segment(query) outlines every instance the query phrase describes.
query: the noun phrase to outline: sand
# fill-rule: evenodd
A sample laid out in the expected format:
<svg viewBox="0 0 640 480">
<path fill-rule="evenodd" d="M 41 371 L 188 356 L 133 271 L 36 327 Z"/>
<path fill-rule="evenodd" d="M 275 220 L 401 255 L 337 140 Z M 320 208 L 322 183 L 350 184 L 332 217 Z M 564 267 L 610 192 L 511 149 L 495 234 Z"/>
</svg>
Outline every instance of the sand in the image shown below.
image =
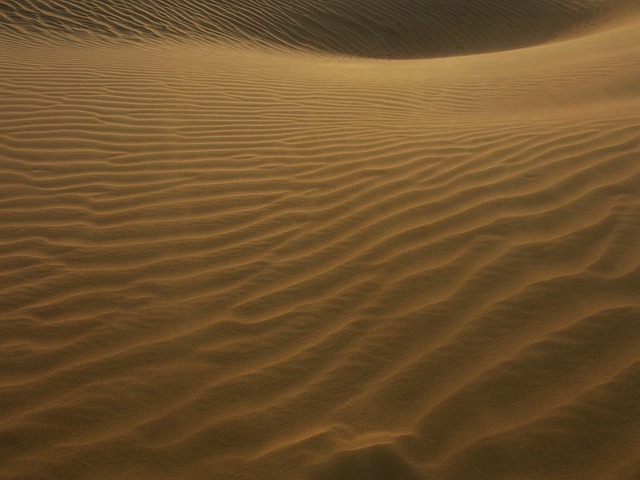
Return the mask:
<svg viewBox="0 0 640 480">
<path fill-rule="evenodd" d="M 0 5 L 0 479 L 132 479 L 403 480 L 640 479 L 640 4 L 630 0 L 216 0 L 50 0 L 3 0 Z"/>
</svg>

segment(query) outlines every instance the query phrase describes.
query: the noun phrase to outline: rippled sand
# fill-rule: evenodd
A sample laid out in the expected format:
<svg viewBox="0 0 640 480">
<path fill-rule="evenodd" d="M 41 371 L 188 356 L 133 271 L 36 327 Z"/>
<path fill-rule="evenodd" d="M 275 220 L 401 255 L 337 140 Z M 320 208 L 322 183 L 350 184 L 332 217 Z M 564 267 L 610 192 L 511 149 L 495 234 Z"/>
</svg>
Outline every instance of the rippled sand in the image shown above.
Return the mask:
<svg viewBox="0 0 640 480">
<path fill-rule="evenodd" d="M 0 11 L 0 479 L 389 480 L 640 479 L 640 4 L 630 0 L 246 0 L 109 0 L 3 0 Z"/>
</svg>

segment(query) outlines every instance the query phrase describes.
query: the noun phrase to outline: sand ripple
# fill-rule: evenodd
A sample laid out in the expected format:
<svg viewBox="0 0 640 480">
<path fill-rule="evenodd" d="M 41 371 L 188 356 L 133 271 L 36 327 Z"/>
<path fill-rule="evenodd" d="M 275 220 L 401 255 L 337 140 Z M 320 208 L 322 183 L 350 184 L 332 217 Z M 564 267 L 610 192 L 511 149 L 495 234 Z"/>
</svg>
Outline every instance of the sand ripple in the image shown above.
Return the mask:
<svg viewBox="0 0 640 480">
<path fill-rule="evenodd" d="M 622 2 L 492 2 L 489 6 L 471 2 L 351 2 L 252 2 L 251 7 L 227 2 L 59 2 L 5 1 L 0 10 L 0 314 L 0 477 L 8 479 L 258 479 L 637 479 L 640 474 L 640 140 L 639 23 Z M 318 55 L 318 51 L 368 57 L 450 56 L 461 42 L 464 54 L 532 45 L 578 32 L 583 33 L 556 43 L 488 55 L 397 62 Z M 383 22 L 408 22 L 381 36 Z M 581 30 L 590 22 L 604 20 L 596 31 Z"/>
</svg>

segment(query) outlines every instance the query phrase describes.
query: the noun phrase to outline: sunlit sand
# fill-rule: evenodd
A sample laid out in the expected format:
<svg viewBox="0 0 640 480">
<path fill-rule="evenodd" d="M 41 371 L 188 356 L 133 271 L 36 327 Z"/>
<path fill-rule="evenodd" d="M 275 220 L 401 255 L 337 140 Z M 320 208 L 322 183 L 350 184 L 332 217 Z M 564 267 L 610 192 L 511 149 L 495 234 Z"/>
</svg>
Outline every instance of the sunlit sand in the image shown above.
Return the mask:
<svg viewBox="0 0 640 480">
<path fill-rule="evenodd" d="M 640 4 L 629 0 L 285 0 L 5 1 L 0 9 L 0 479 L 389 480 L 640 479 Z"/>
</svg>

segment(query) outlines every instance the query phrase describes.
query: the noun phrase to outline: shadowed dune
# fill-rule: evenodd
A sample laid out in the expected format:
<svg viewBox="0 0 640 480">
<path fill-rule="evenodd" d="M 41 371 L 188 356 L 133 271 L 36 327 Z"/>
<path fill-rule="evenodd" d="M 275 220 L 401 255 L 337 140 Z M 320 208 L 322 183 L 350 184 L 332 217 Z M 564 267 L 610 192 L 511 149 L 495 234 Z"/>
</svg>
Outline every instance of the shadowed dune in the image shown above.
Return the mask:
<svg viewBox="0 0 640 480">
<path fill-rule="evenodd" d="M 496 0 L 352 0 L 348 2 L 341 0 L 252 0 L 248 2 L 221 0 L 209 2 L 198 0 L 103 1 L 91 0 L 56 0 L 50 2 L 6 0 L 0 9 L 3 24 L 15 28 L 34 31 L 51 30 L 74 34 L 89 32 L 120 38 L 198 38 L 208 40 L 248 42 L 255 44 L 288 46 L 298 49 L 344 55 L 377 58 L 407 58 L 448 56 L 518 48 L 578 33 L 638 7 L 634 0 L 557 0 L 531 1 Z"/>
<path fill-rule="evenodd" d="M 4 479 L 437 479 L 638 479 L 640 475 L 640 18 L 634 2 L 560 1 L 260 2 L 42 2 L 33 0 L 0 4 L 0 477 Z"/>
</svg>

